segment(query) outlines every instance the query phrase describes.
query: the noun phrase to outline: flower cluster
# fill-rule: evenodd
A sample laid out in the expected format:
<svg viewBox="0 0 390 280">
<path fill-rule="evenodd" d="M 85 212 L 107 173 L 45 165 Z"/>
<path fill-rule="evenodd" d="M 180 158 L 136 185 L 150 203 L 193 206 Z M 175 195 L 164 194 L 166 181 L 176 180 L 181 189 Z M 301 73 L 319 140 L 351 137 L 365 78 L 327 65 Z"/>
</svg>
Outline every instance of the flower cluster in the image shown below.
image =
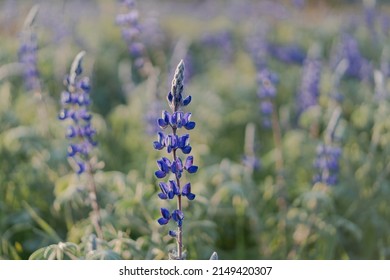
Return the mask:
<svg viewBox="0 0 390 280">
<path fill-rule="evenodd" d="M 300 114 L 302 113 L 312 106 L 317 105 L 320 93 L 321 66 L 321 62 L 319 60 L 312 58 L 307 58 L 304 63 L 302 72 L 300 88 L 298 94 L 297 107 L 298 105 L 298 113 Z"/>
<path fill-rule="evenodd" d="M 302 65 L 305 59 L 306 55 L 304 51 L 300 46 L 293 44 L 284 45 L 268 44 L 267 49 L 268 49 L 268 53 L 275 58 L 285 63 L 290 64 L 295 64 Z"/>
<path fill-rule="evenodd" d="M 192 130 L 195 126 L 195 122 L 191 121 L 191 113 L 180 110 L 191 102 L 191 95 L 183 99 L 184 79 L 184 62 L 181 60 L 176 69 L 172 83 L 171 91 L 167 94 L 167 101 L 173 113 L 170 113 L 164 110 L 161 117 L 157 122 L 160 128 L 164 130 L 170 128 L 171 132 L 167 133 L 162 132 L 158 132 L 158 140 L 154 141 L 153 145 L 156 150 L 166 149 L 167 153 L 172 155 L 172 158 L 163 157 L 157 161 L 158 169 L 155 173 L 156 178 L 162 179 L 172 174 L 172 178 L 165 182 L 160 182 L 159 185 L 161 191 L 158 195 L 160 199 L 166 200 L 170 200 L 177 197 L 177 209 L 171 211 L 166 208 L 161 208 L 161 216 L 158 220 L 159 225 L 165 225 L 172 219 L 178 227 L 177 231 L 173 230 L 169 230 L 169 235 L 177 239 L 178 249 L 177 255 L 179 259 L 181 258 L 182 242 L 182 228 L 184 216 L 181 206 L 181 200 L 183 196 L 192 201 L 195 197 L 191 190 L 191 184 L 188 182 L 181 186 L 182 175 L 184 171 L 191 174 L 197 172 L 198 167 L 193 164 L 193 156 L 188 155 L 192 149 L 189 142 L 189 134 L 177 135 L 179 129 Z M 187 155 L 185 160 L 181 159 L 178 154 L 180 150 L 182 154 Z"/>
<path fill-rule="evenodd" d="M 313 179 L 314 183 L 321 182 L 330 186 L 336 185 L 338 177 L 339 169 L 339 162 L 341 155 L 341 148 L 337 146 L 320 144 L 317 148 L 317 157 L 314 163 L 314 167 L 316 168 L 318 172 Z"/>
<path fill-rule="evenodd" d="M 349 34 L 343 34 L 339 43 L 336 47 L 331 59 L 331 63 L 334 69 L 338 65 L 341 60 L 345 59 L 348 63 L 348 67 L 346 71 L 346 76 L 360 79 L 365 78 L 369 78 L 372 73 L 372 67 L 366 58 L 363 57 L 359 49 L 359 45 L 357 40 L 353 36 Z"/>
<path fill-rule="evenodd" d="M 266 39 L 266 31 L 261 29 L 258 34 L 253 35 L 253 37 L 248 40 L 248 50 L 250 54 L 256 70 L 257 89 L 258 87 L 257 94 L 260 100 L 260 111 L 263 116 L 263 126 L 266 128 L 270 128 L 272 125 L 272 116 L 274 108 L 273 103 L 277 93 L 275 84 L 276 85 L 279 81 L 277 74 L 269 70 L 267 64 L 267 56 L 269 52 L 269 45 Z"/>
<path fill-rule="evenodd" d="M 272 114 L 274 109 L 273 102 L 276 96 L 276 88 L 275 86 L 278 82 L 278 76 L 274 73 L 270 71 L 266 68 L 265 68 L 259 72 L 257 78 L 258 90 L 257 94 L 260 99 L 260 110 L 263 116 L 263 126 L 269 128 L 272 124 L 271 118 L 272 120 Z"/>
<path fill-rule="evenodd" d="M 90 85 L 88 77 L 80 77 L 82 70 L 81 64 L 85 51 L 78 54 L 73 62 L 70 73 L 65 79 L 64 81 L 66 88 L 61 94 L 61 99 L 62 109 L 58 117 L 61 121 L 69 120 L 71 121 L 66 132 L 66 136 L 71 142 L 68 148 L 67 156 L 73 159 L 77 166 L 77 174 L 83 173 L 87 168 L 86 163 L 88 162 L 91 151 L 97 144 L 94 138 L 96 131 L 92 126 L 91 122 L 92 116 L 88 109 L 90 102 Z"/>
<path fill-rule="evenodd" d="M 23 32 L 22 30 L 21 35 L 21 40 L 19 48 L 18 53 L 19 62 L 22 64 L 23 70 L 24 81 L 26 89 L 30 91 L 40 91 L 41 86 L 39 76 L 40 76 L 37 64 L 38 59 L 37 55 L 38 47 L 38 41 L 37 36 L 33 29 L 33 21 L 35 17 L 38 10 L 38 6 L 34 6 L 31 10 L 24 24 Z"/>
<path fill-rule="evenodd" d="M 254 34 L 248 39 L 247 44 L 247 48 L 255 67 L 257 72 L 259 72 L 265 68 L 266 68 L 267 64 L 266 58 L 268 53 L 268 44 L 265 37 L 265 31 L 261 30 L 260 34 Z"/>
<path fill-rule="evenodd" d="M 141 32 L 141 27 L 139 21 L 139 13 L 136 7 L 136 0 L 122 0 L 120 1 L 124 8 L 125 12 L 117 15 L 116 22 L 121 28 L 122 37 L 126 43 L 129 52 L 133 60 L 134 66 L 137 68 L 141 68 L 144 64 L 144 56 L 145 48 L 143 43 L 139 39 Z"/>
</svg>

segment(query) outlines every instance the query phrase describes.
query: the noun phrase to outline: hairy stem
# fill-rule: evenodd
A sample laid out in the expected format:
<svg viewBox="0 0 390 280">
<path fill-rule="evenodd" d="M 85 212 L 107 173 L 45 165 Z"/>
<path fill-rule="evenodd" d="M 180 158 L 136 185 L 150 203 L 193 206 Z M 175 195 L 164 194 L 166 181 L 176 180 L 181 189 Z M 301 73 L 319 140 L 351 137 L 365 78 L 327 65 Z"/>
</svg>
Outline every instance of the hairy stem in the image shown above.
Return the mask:
<svg viewBox="0 0 390 280">
<path fill-rule="evenodd" d="M 278 189 L 278 196 L 279 194 L 278 203 L 279 208 L 281 211 L 285 211 L 287 206 L 286 204 L 285 191 L 284 168 L 284 162 L 282 148 L 283 150 L 282 143 L 282 137 L 281 130 L 279 122 L 279 118 L 276 110 L 273 110 L 272 115 L 272 128 L 273 136 L 275 147 L 275 160 L 276 178 L 276 182 Z M 275 104 L 273 108 L 276 108 Z"/>
<path fill-rule="evenodd" d="M 177 255 L 178 259 L 182 259 L 182 250 L 183 246 L 182 241 L 182 225 L 179 225 L 177 231 Z M 182 211 L 181 194 L 177 195 L 177 209 L 180 211 Z M 176 182 L 179 189 L 179 194 L 181 189 L 180 183 L 180 180 L 177 175 L 175 175 L 176 179 Z M 177 159 L 176 150 L 177 149 L 174 149 L 173 152 L 173 157 L 175 163 Z M 176 132 L 177 128 L 173 128 L 173 135 L 176 135 Z"/>
<path fill-rule="evenodd" d="M 286 222 L 287 208 L 286 195 L 284 173 L 284 165 L 282 139 L 282 135 L 280 126 L 279 119 L 275 104 L 273 105 L 274 109 L 272 113 L 272 129 L 275 147 L 275 158 L 276 180 L 277 191 L 278 193 L 277 203 L 279 210 L 281 216 L 279 222 L 279 228 L 282 235 L 282 239 L 284 244 L 285 254 L 283 255 L 287 255 L 287 241 Z"/>
<path fill-rule="evenodd" d="M 88 180 L 88 184 L 89 198 L 90 198 L 93 215 L 92 216 L 92 223 L 95 229 L 97 236 L 101 239 L 103 239 L 103 232 L 101 222 L 100 208 L 97 199 L 97 190 L 95 181 L 92 170 L 92 166 L 89 160 L 87 162 L 88 167 L 87 170 Z"/>
</svg>

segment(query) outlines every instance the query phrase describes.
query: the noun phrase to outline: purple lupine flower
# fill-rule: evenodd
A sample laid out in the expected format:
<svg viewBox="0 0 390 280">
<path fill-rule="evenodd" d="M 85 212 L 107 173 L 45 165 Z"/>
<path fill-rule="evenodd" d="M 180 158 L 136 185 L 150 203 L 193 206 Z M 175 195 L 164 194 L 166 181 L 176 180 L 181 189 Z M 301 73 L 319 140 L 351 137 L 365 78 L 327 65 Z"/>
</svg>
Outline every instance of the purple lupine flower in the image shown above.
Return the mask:
<svg viewBox="0 0 390 280">
<path fill-rule="evenodd" d="M 171 214 L 169 210 L 165 208 L 161 208 L 160 210 L 161 214 L 162 217 L 158 219 L 158 222 L 160 225 L 164 225 L 168 223 L 171 218 Z"/>
<path fill-rule="evenodd" d="M 348 63 L 348 67 L 346 70 L 345 75 L 349 77 L 361 79 L 365 78 L 369 78 L 372 72 L 371 70 L 371 66 L 367 59 L 363 57 L 360 52 L 358 43 L 356 39 L 350 34 L 344 33 L 341 38 L 340 42 L 336 47 L 331 59 L 331 65 L 334 69 L 339 64 L 341 60 L 345 59 Z"/>
<path fill-rule="evenodd" d="M 268 44 L 267 49 L 268 49 L 268 53 L 275 58 L 285 63 L 302 65 L 306 57 L 306 53 L 304 51 L 300 46 L 293 44 L 284 45 Z"/>
<path fill-rule="evenodd" d="M 363 0 L 364 14 L 366 24 L 372 38 L 375 39 L 377 34 L 376 33 L 375 24 L 376 26 L 376 19 L 379 18 L 379 14 L 376 9 L 376 1 L 368 0 Z"/>
<path fill-rule="evenodd" d="M 136 6 L 136 0 L 119 0 L 124 9 L 124 13 L 118 14 L 116 18 L 116 22 L 121 28 L 122 37 L 126 44 L 130 55 L 133 61 L 133 65 L 137 68 L 141 68 L 145 62 L 144 58 L 145 48 L 144 44 L 140 40 L 140 36 L 142 28 L 139 22 L 139 12 Z"/>
<path fill-rule="evenodd" d="M 192 149 L 189 142 L 190 137 L 188 133 L 180 135 L 178 133 L 181 129 L 192 130 L 195 126 L 195 122 L 191 121 L 191 113 L 182 111 L 182 108 L 188 105 L 191 101 L 191 96 L 183 97 L 184 85 L 184 63 L 182 59 L 176 69 L 172 83 L 171 91 L 167 94 L 167 100 L 172 112 L 163 111 L 161 117 L 157 121 L 160 128 L 164 130 L 169 128 L 171 132 L 164 133 L 163 131 L 158 132 L 158 139 L 153 143 L 154 149 L 159 150 L 166 149 L 167 153 L 172 155 L 172 158 L 163 157 L 157 161 L 158 170 L 154 174 L 159 180 L 167 176 L 172 175 L 168 183 L 160 181 L 159 186 L 161 191 L 158 195 L 160 199 L 166 200 L 170 200 L 177 197 L 177 208 L 171 211 L 166 208 L 161 208 L 161 217 L 157 220 L 160 225 L 168 224 L 170 220 L 176 223 L 178 230 L 169 230 L 168 234 L 176 239 L 177 243 L 177 253 L 175 258 L 179 259 L 183 259 L 182 252 L 183 247 L 182 238 L 182 227 L 184 218 L 184 214 L 181 207 L 181 200 L 183 196 L 190 200 L 195 199 L 195 194 L 192 193 L 191 184 L 188 182 L 182 186 L 182 175 L 185 171 L 189 174 L 196 173 L 199 167 L 193 164 L 194 159 L 192 155 L 187 155 L 184 161 L 178 154 L 179 150 L 185 155 L 189 154 Z"/>
<path fill-rule="evenodd" d="M 88 109 L 91 103 L 90 98 L 90 83 L 88 77 L 82 77 L 82 62 L 85 52 L 81 51 L 75 58 L 72 63 L 69 75 L 65 76 L 64 83 L 66 88 L 61 94 L 61 102 L 62 108 L 58 116 L 59 120 L 67 122 L 68 126 L 65 134 L 70 143 L 68 147 L 67 155 L 78 175 L 85 173 L 85 176 L 89 177 L 87 186 L 89 193 L 90 203 L 94 214 L 90 216 L 98 238 L 103 239 L 103 233 L 100 213 L 100 209 L 97 198 L 97 194 L 96 183 L 93 175 L 94 169 L 91 163 L 91 154 L 97 143 L 94 139 L 96 134 L 96 131 L 91 124 L 92 116 Z"/>
<path fill-rule="evenodd" d="M 276 85 L 279 81 L 278 75 L 268 69 L 266 57 L 269 51 L 269 45 L 265 38 L 265 30 L 263 30 L 259 35 L 255 36 L 248 41 L 248 50 L 254 64 L 256 71 L 257 91 L 257 95 L 260 100 L 259 109 L 262 115 L 262 123 L 265 128 L 270 128 L 272 125 L 272 115 L 274 110 L 273 105 L 274 100 L 276 96 Z"/>
<path fill-rule="evenodd" d="M 77 174 L 81 174 L 86 170 L 91 151 L 98 144 L 94 139 L 96 132 L 91 123 L 92 116 L 88 109 L 90 103 L 90 85 L 88 77 L 80 77 L 82 70 L 81 62 L 85 52 L 83 51 L 78 54 L 72 64 L 70 74 L 66 77 L 64 81 L 66 88 L 61 94 L 61 101 L 62 109 L 59 114 L 58 118 L 63 121 L 68 121 L 69 123 L 66 133 L 66 137 L 70 142 L 68 149 L 67 156 L 71 158 L 75 161 L 76 170 Z"/>
<path fill-rule="evenodd" d="M 319 60 L 311 58 L 307 58 L 304 63 L 302 71 L 300 88 L 298 92 L 297 106 L 298 108 L 298 114 L 302 113 L 312 106 L 318 105 L 318 101 L 320 94 L 320 89 L 321 67 L 321 63 Z"/>
<path fill-rule="evenodd" d="M 329 145 L 319 144 L 317 147 L 317 157 L 314 163 L 314 167 L 316 168 L 317 172 L 313 179 L 314 183 L 320 182 L 328 185 L 333 186 L 337 184 L 338 175 L 339 171 L 339 162 L 341 155 L 341 148 L 337 146 L 333 145 Z"/>
<path fill-rule="evenodd" d="M 21 33 L 21 39 L 19 48 L 18 53 L 19 62 L 22 64 L 24 80 L 25 88 L 30 91 L 40 92 L 41 88 L 40 81 L 40 74 L 37 66 L 38 58 L 37 52 L 38 50 L 38 41 L 37 36 L 33 29 L 33 22 L 35 18 L 38 11 L 38 6 L 34 6 L 30 11 L 28 15 L 24 24 L 23 30 Z"/>
<path fill-rule="evenodd" d="M 261 30 L 260 34 L 255 34 L 250 37 L 247 42 L 247 46 L 248 52 L 251 57 L 252 61 L 253 62 L 257 72 L 259 72 L 264 69 L 267 65 L 266 58 L 268 51 L 268 44 L 266 40 L 265 31 Z"/>
<path fill-rule="evenodd" d="M 270 71 L 266 68 L 265 68 L 259 72 L 257 77 L 258 89 L 257 94 L 260 100 L 260 112 L 262 113 L 263 121 L 263 126 L 267 128 L 271 127 L 272 122 L 271 122 L 273 110 L 274 110 L 273 105 L 273 101 L 276 96 L 276 89 L 275 84 L 278 83 L 278 78 L 276 74 Z"/>
<path fill-rule="evenodd" d="M 195 193 L 194 195 L 191 191 L 191 185 L 192 184 L 188 183 L 184 185 L 183 188 L 182 192 L 182 196 L 186 196 L 188 199 L 189 200 L 193 200 L 195 197 Z"/>
</svg>

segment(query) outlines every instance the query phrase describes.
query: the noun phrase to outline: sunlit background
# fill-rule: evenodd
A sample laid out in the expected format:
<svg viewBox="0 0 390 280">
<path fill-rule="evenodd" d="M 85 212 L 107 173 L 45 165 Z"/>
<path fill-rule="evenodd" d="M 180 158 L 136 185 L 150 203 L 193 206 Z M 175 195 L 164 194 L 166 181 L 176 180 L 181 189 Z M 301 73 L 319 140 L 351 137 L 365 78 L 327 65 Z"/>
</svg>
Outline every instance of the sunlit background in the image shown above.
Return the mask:
<svg viewBox="0 0 390 280">
<path fill-rule="evenodd" d="M 174 206 L 173 202 L 159 199 L 159 181 L 154 174 L 158 167 L 155 161 L 168 154 L 153 148 L 159 129 L 157 122 L 162 110 L 170 110 L 166 99 L 177 64 L 183 59 L 185 65 L 184 96 L 192 95 L 192 102 L 184 111 L 190 111 L 197 127 L 189 132 L 194 162 L 200 168 L 196 174 L 186 174 L 196 198 L 192 201 L 184 200 L 183 243 L 187 259 L 208 259 L 216 251 L 220 259 L 390 259 L 390 253 L 390 48 L 390 7 L 387 1 L 314 1 L 309 0 L 261 1 L 207 1 L 139 0 L 131 7 L 124 1 L 25 1 L 3 0 L 0 4 L 0 259 L 168 259 L 171 251 L 176 249 L 175 240 L 167 234 L 175 225 L 159 226 L 160 207 Z M 61 109 L 61 94 L 66 88 L 64 81 L 74 58 L 81 51 L 85 51 L 82 76 L 89 77 L 92 120 L 97 144 L 91 153 L 104 238 L 96 237 L 86 174 L 77 175 L 78 166 L 66 155 L 70 140 L 66 138 L 67 124 L 58 119 Z"/>
</svg>

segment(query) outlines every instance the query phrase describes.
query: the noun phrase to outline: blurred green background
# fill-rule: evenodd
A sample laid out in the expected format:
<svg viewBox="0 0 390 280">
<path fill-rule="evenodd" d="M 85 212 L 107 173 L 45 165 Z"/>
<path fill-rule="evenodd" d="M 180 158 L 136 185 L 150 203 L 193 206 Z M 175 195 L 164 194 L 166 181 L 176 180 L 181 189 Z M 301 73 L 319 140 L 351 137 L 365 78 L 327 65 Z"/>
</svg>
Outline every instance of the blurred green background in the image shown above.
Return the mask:
<svg viewBox="0 0 390 280">
<path fill-rule="evenodd" d="M 389 50 L 390 7 L 387 1 L 183 1 L 137 0 L 141 32 L 137 39 L 144 47 L 142 55 L 150 69 L 145 73 L 136 67 L 115 17 L 126 10 L 119 1 L 22 1 L 2 0 L 0 6 L 0 259 L 121 259 L 168 259 L 168 252 L 177 246 L 167 234 L 168 227 L 158 226 L 159 209 L 169 204 L 158 199 L 158 181 L 155 177 L 156 161 L 167 153 L 153 150 L 155 120 L 168 108 L 166 98 L 176 65 L 183 58 L 186 65 L 185 95 L 190 94 L 193 100 L 188 108 L 198 126 L 190 132 L 192 152 L 200 171 L 189 177 L 196 200 L 184 204 L 184 245 L 188 259 L 208 259 L 215 250 L 222 259 L 390 259 L 390 160 Z M 93 122 L 99 143 L 93 158 L 99 168 L 95 175 L 105 240 L 96 240 L 89 217 L 91 213 L 85 177 L 75 174 L 66 157 L 68 141 L 65 137 L 66 126 L 57 119 L 61 106 L 60 95 L 64 89 L 63 80 L 76 53 L 86 50 L 83 75 L 91 77 Z M 326 140 L 328 127 L 336 107 L 342 113 L 335 129 L 341 153 L 338 171 L 338 183 L 332 186 L 313 182 L 317 146 Z M 274 106 L 280 130 L 265 128 L 259 104 L 256 61 L 256 47 L 267 45 L 263 58 L 279 78 Z M 318 103 L 301 114 L 297 110 L 305 60 L 313 55 L 321 62 Z M 27 33 L 36 35 L 39 88 L 31 90 L 25 88 L 25 66 L 19 60 L 18 51 Z M 334 61 L 341 52 L 345 61 L 359 67 L 359 75 L 337 75 Z M 36 3 L 38 7 L 36 16 L 26 30 L 26 18 Z M 341 47 L 346 33 L 354 39 L 352 45 Z M 256 159 L 260 166 L 253 166 L 242 158 Z M 336 89 L 341 98 L 333 98 Z M 279 143 L 274 138 L 280 131 Z M 282 154 L 282 168 L 278 156 Z"/>
</svg>

